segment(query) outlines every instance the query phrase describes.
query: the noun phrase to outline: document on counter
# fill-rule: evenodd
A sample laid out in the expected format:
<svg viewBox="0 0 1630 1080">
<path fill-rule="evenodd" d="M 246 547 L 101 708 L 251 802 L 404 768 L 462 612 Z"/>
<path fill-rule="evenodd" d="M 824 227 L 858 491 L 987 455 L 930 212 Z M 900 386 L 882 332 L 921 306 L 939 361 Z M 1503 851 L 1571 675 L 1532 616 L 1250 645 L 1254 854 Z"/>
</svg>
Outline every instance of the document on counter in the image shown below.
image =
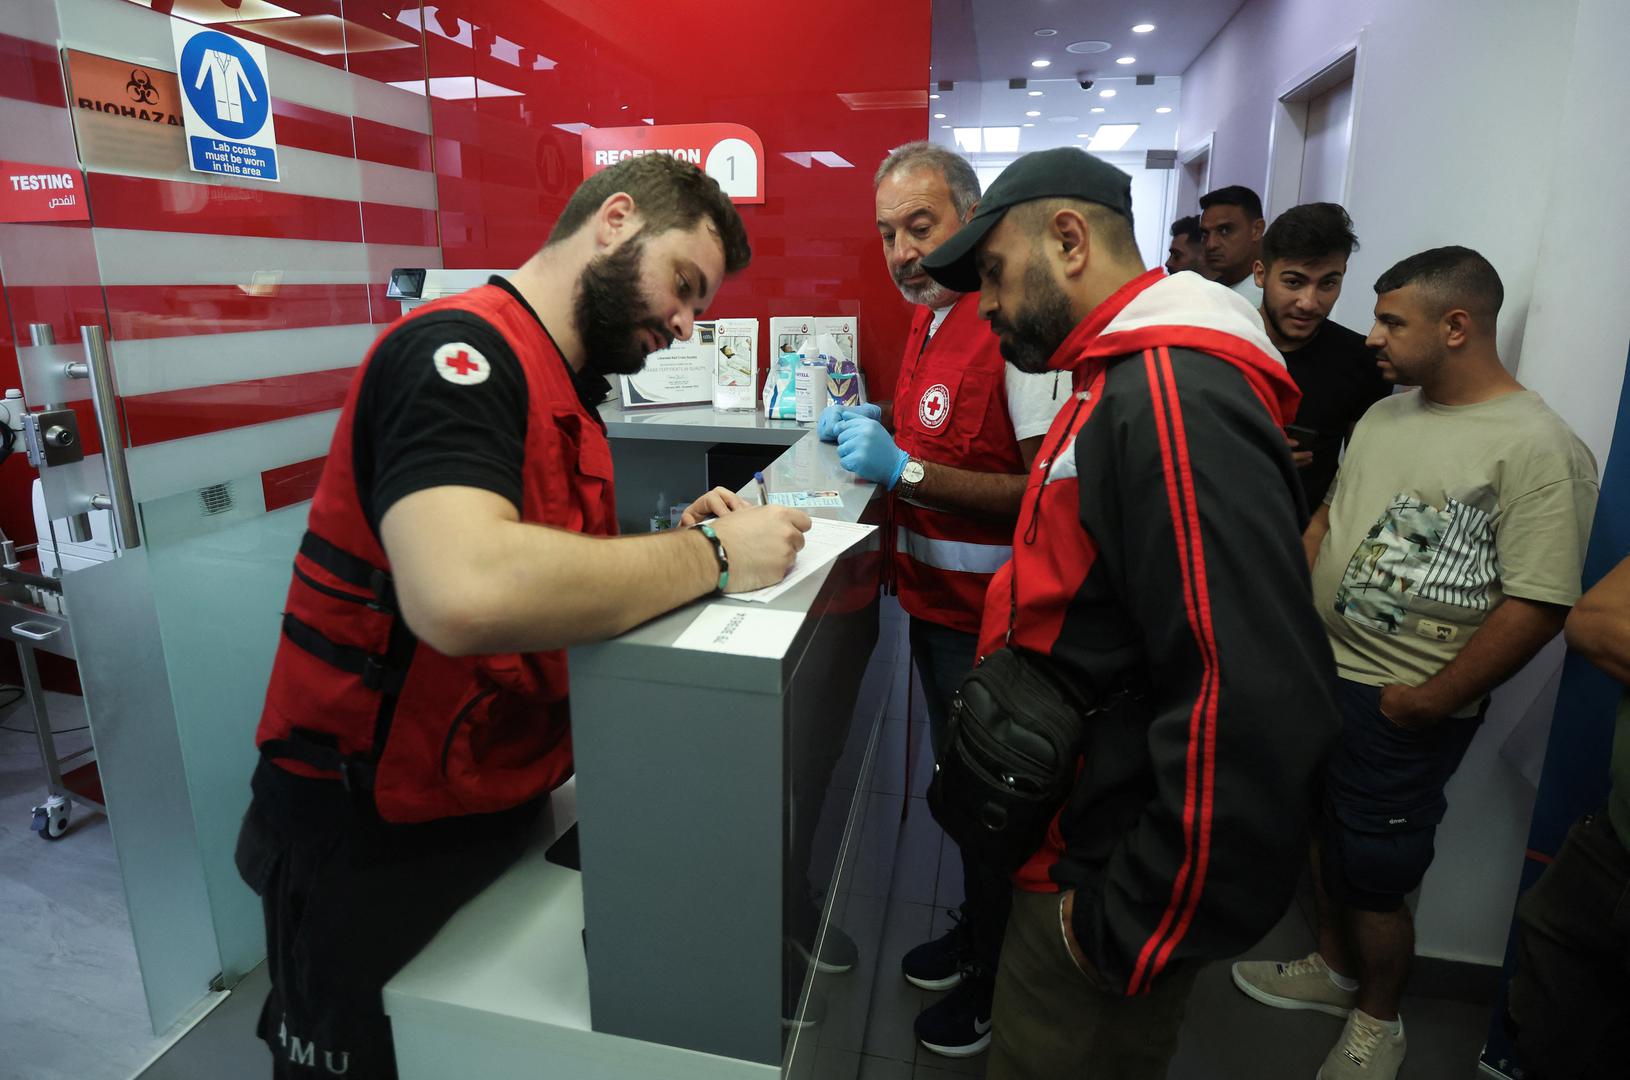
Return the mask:
<svg viewBox="0 0 1630 1080">
<path fill-rule="evenodd" d="M 832 490 L 807 490 L 803 491 L 776 491 L 769 494 L 770 504 L 797 508 L 826 507 L 840 507 L 844 504 L 840 492 Z"/>
<path fill-rule="evenodd" d="M 793 567 L 782 581 L 774 585 L 748 592 L 728 594 L 733 599 L 767 603 L 786 592 L 814 572 L 837 558 L 845 551 L 874 532 L 878 526 L 814 518 L 812 527 L 805 535 L 805 546 L 798 553 Z"/>
<path fill-rule="evenodd" d="M 760 610 L 713 602 L 704 607 L 673 643 L 678 648 L 774 658 L 784 655 L 804 621 L 804 612 Z"/>
</svg>

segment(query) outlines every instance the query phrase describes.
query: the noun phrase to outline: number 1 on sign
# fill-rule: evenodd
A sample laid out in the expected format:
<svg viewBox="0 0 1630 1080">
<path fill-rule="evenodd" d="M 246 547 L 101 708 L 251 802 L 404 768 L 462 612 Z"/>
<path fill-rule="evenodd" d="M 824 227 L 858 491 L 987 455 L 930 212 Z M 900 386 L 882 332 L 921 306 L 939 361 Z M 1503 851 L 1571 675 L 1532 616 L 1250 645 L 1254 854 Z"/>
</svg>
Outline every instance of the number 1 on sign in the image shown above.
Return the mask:
<svg viewBox="0 0 1630 1080">
<path fill-rule="evenodd" d="M 741 198 L 755 198 L 759 196 L 758 186 L 759 164 L 753 147 L 743 139 L 727 138 L 715 145 L 709 153 L 704 168 L 706 173 L 717 181 L 726 195 Z"/>
</svg>

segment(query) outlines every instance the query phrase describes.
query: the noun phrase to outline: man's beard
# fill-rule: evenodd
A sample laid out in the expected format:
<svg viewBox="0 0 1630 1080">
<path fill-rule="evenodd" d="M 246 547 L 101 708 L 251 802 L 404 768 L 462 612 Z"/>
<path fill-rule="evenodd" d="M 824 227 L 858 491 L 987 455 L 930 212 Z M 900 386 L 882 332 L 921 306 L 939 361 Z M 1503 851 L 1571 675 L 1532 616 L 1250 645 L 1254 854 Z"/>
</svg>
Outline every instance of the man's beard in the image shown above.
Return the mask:
<svg viewBox="0 0 1630 1080">
<path fill-rule="evenodd" d="M 1024 278 L 1027 306 L 1017 312 L 1011 323 L 998 317 L 992 319 L 992 328 L 999 334 L 999 349 L 1005 360 L 1023 372 L 1036 373 L 1047 371 L 1049 360 L 1074 329 L 1076 322 L 1070 310 L 1069 299 L 1050 274 L 1044 260 L 1034 256 L 1025 269 Z"/>
<path fill-rule="evenodd" d="M 1268 303 L 1264 302 L 1262 311 L 1274 334 L 1287 341 L 1305 345 L 1312 342 L 1322 328 L 1327 316 L 1319 318 L 1314 324 L 1312 328 L 1299 336 L 1288 331 L 1285 326 L 1275 315 L 1272 308 Z"/>
<path fill-rule="evenodd" d="M 922 273 L 920 260 L 913 260 L 891 273 L 895 283 L 908 303 L 937 309 L 950 305 L 963 295 L 931 279 L 929 284 L 915 287 L 905 285 L 904 280 Z"/>
<path fill-rule="evenodd" d="M 595 257 L 580 273 L 572 320 L 585 352 L 585 371 L 605 376 L 635 374 L 642 370 L 649 352 L 639 336 L 642 330 L 652 331 L 664 344 L 672 341 L 669 331 L 653 315 L 639 284 L 643 259 L 643 239 L 634 238 L 608 254 Z"/>
</svg>

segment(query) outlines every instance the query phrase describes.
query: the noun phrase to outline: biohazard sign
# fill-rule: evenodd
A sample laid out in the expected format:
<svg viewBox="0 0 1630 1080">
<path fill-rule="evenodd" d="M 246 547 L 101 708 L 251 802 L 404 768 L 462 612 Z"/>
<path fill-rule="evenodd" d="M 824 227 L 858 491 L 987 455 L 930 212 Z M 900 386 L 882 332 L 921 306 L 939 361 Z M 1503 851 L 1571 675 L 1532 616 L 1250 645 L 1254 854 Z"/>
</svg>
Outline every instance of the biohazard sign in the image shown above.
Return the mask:
<svg viewBox="0 0 1630 1080">
<path fill-rule="evenodd" d="M 266 49 L 258 44 L 240 41 L 219 31 L 175 19 L 171 22 L 190 166 L 194 171 L 272 181 L 279 180 L 277 149 L 267 71 Z"/>
</svg>

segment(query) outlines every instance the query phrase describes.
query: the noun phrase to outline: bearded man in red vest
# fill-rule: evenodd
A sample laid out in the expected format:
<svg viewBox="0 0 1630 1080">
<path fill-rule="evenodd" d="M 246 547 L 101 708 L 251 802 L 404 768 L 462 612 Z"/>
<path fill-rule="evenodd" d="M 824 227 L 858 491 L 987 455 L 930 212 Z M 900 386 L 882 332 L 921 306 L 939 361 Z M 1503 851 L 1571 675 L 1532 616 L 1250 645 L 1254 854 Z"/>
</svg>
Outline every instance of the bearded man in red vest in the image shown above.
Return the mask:
<svg viewBox="0 0 1630 1080">
<path fill-rule="evenodd" d="M 239 873 L 263 900 L 271 987 L 258 1027 L 280 1077 L 332 1074 L 367 1080 L 397 1076 L 381 988 L 454 912 L 520 854 L 542 799 L 572 773 L 566 647 L 610 637 L 708 593 L 761 588 L 785 576 L 810 524 L 803 512 L 747 506 L 718 488 L 688 509 L 684 529 L 618 539 L 611 452 L 587 379 L 640 371 L 647 355 L 689 335 L 725 278 L 751 259 L 744 225 L 717 183 L 692 165 L 649 154 L 597 173 L 576 189 L 543 248 L 507 278 L 422 306 L 384 330 L 355 374 L 308 517 L 256 742 L 262 755 L 236 853 Z"/>
<path fill-rule="evenodd" d="M 854 474 L 886 486 L 893 493 L 890 575 L 910 622 L 910 643 L 924 693 L 936 757 L 941 748 L 952 696 L 974 663 L 984 597 L 992 574 L 1011 557 L 1012 535 L 1027 471 L 1070 388 L 1053 374 L 1028 375 L 1003 363 L 996 337 L 977 315 L 977 296 L 954 292 L 934 282 L 919 262 L 968 221 L 980 198 L 978 178 L 965 158 L 929 142 L 913 142 L 890 152 L 875 174 L 876 222 L 890 274 L 908 302 L 916 305 L 889 416 L 880 405 L 828 409 L 820 419 L 821 437 L 838 443 L 841 462 Z M 1005 876 L 987 871 L 963 856 L 964 899 L 950 932 L 905 954 L 903 976 L 920 988 L 952 992 L 923 1011 L 914 1025 L 919 1042 L 932 1052 L 955 1057 L 975 1055 L 988 1046 L 994 978 L 1011 895 Z"/>
</svg>

